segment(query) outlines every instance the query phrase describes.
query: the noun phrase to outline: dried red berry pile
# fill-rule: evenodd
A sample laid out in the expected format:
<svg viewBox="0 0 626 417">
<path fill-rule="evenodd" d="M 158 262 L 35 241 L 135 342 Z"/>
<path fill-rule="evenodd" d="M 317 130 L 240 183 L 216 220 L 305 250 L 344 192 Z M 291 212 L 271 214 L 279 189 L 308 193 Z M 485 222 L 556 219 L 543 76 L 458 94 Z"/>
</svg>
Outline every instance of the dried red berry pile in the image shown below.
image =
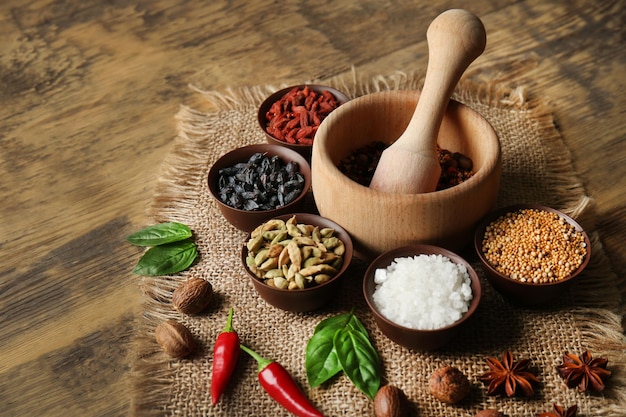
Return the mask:
<svg viewBox="0 0 626 417">
<path fill-rule="evenodd" d="M 341 104 L 335 98 L 329 91 L 323 90 L 320 94 L 306 86 L 302 88 L 295 87 L 273 104 L 266 114 L 267 123 L 266 131 L 278 140 L 292 144 L 312 145 L 315 134 L 319 126 L 325 117 Z"/>
</svg>

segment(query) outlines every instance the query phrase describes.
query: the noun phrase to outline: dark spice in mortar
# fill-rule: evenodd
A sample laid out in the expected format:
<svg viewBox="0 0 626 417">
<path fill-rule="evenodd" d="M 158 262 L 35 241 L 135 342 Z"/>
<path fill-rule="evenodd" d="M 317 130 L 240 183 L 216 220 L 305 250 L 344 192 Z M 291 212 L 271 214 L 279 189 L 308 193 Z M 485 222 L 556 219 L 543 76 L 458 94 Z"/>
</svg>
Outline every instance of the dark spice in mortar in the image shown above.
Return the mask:
<svg viewBox="0 0 626 417">
<path fill-rule="evenodd" d="M 347 157 L 340 161 L 339 167 L 340 171 L 354 181 L 365 186 L 369 186 L 382 152 L 386 149 L 387 145 L 380 141 L 376 141 L 358 149 Z M 439 161 L 442 169 L 442 173 L 436 190 L 441 190 L 449 188 L 459 184 L 470 178 L 473 174 L 473 163 L 470 158 L 458 152 L 454 152 L 438 147 Z"/>
<path fill-rule="evenodd" d="M 219 171 L 218 185 L 219 189 L 219 197 L 222 202 L 237 209 L 250 211 L 269 210 L 284 206 L 295 200 L 303 191 L 305 181 L 296 162 L 290 161 L 285 163 L 277 156 L 271 156 L 261 153 L 256 153 L 250 157 L 248 161 L 236 164 L 231 167 L 224 168 Z"/>
</svg>

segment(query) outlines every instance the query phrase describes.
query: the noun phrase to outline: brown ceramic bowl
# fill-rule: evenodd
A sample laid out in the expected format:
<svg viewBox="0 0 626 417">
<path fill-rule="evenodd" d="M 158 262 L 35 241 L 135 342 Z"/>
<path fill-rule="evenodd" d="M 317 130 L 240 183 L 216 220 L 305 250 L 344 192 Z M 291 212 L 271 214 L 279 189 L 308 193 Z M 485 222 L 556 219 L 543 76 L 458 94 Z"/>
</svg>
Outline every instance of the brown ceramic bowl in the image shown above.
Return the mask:
<svg viewBox="0 0 626 417">
<path fill-rule="evenodd" d="M 259 108 L 257 117 L 259 125 L 265 134 L 268 143 L 287 147 L 288 148 L 294 150 L 302 155 L 308 160 L 310 160 L 312 145 L 296 144 L 292 144 L 279 139 L 268 133 L 266 129 L 268 121 L 266 115 L 273 104 L 294 88 L 304 88 L 306 85 L 311 90 L 319 94 L 323 91 L 329 91 L 335 98 L 340 105 L 348 101 L 349 99 L 345 94 L 331 87 L 315 84 L 301 84 L 284 88 L 274 93 L 263 101 Z"/>
<path fill-rule="evenodd" d="M 419 91 L 389 91 L 365 95 L 351 100 L 334 111 L 322 122 L 314 140 L 311 164 L 312 170 L 312 189 L 319 213 L 341 225 L 351 234 L 357 252 L 370 259 L 381 253 L 395 248 L 418 243 L 435 245 L 459 252 L 472 242 L 473 233 L 478 222 L 493 209 L 498 192 L 501 170 L 501 153 L 499 140 L 493 128 L 480 114 L 466 106 L 453 100 L 449 102 L 439 133 L 438 142 L 441 148 L 466 155 L 473 161 L 474 175 L 463 183 L 444 190 L 418 194 L 401 194 L 381 192 L 359 184 L 346 176 L 338 168 L 342 159 L 368 144 L 378 141 L 391 145 L 406 128 L 419 98 Z"/>
<path fill-rule="evenodd" d="M 429 245 L 417 244 L 398 248 L 385 252 L 371 262 L 365 274 L 363 284 L 364 296 L 378 326 L 384 335 L 396 343 L 409 349 L 430 351 L 441 348 L 455 338 L 461 329 L 469 323 L 471 317 L 479 305 L 482 291 L 479 279 L 475 271 L 468 262 L 458 255 L 450 251 L 440 247 Z M 417 256 L 423 254 L 443 255 L 454 263 L 466 266 L 471 282 L 471 288 L 473 296 L 467 311 L 459 320 L 447 326 L 432 330 L 418 330 L 400 325 L 383 316 L 378 310 L 373 300 L 373 294 L 377 288 L 374 279 L 376 270 L 380 268 L 387 268 L 396 258 Z"/>
<path fill-rule="evenodd" d="M 267 285 L 256 277 L 248 268 L 246 264 L 246 258 L 248 254 L 246 243 L 250 238 L 249 234 L 242 246 L 241 259 L 246 272 L 258 294 L 269 304 L 280 309 L 295 312 L 303 312 L 315 310 L 321 307 L 337 294 L 338 288 L 345 276 L 346 270 L 349 266 L 353 255 L 353 245 L 349 234 L 335 222 L 317 215 L 308 213 L 297 213 L 275 217 L 286 221 L 295 214 L 297 223 L 317 226 L 321 228 L 328 227 L 335 229 L 335 235 L 345 244 L 345 252 L 343 256 L 343 264 L 339 272 L 328 281 L 322 284 L 302 289 L 293 290 L 281 289 Z"/>
<path fill-rule="evenodd" d="M 249 232 L 265 221 L 283 214 L 300 211 L 304 205 L 311 183 L 311 173 L 309 163 L 297 152 L 282 146 L 267 144 L 257 144 L 241 147 L 233 150 L 220 157 L 212 166 L 208 174 L 208 184 L 210 193 L 215 200 L 221 212 L 228 222 L 237 228 L 244 231 Z M 273 156 L 277 156 L 285 163 L 292 161 L 296 162 L 305 181 L 302 193 L 295 199 L 286 205 L 270 210 L 259 210 L 252 211 L 235 208 L 221 201 L 219 197 L 218 179 L 220 169 L 233 166 L 238 163 L 248 161 L 251 156 L 258 152 Z"/>
<path fill-rule="evenodd" d="M 546 206 L 533 204 L 518 204 L 496 210 L 485 217 L 476 230 L 474 237 L 474 246 L 479 258 L 486 277 L 493 288 L 497 290 L 507 300 L 517 304 L 528 305 L 544 305 L 552 301 L 567 290 L 588 264 L 591 254 L 591 246 L 588 236 L 580 225 L 570 217 L 555 209 Z M 582 233 L 587 251 L 586 255 L 581 265 L 567 277 L 554 283 L 535 283 L 523 282 L 509 277 L 495 269 L 486 258 L 482 250 L 482 242 L 486 229 L 490 224 L 501 216 L 511 212 L 516 212 L 523 209 L 536 209 L 556 213 L 568 223 L 573 226 L 575 230 Z"/>
</svg>

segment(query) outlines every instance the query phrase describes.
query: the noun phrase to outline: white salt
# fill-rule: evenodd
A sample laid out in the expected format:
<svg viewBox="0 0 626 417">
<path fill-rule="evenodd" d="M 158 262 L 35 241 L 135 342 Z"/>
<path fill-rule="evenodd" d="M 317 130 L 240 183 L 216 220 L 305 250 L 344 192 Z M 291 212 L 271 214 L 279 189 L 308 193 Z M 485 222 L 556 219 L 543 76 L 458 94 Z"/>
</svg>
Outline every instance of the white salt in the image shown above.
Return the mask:
<svg viewBox="0 0 626 417">
<path fill-rule="evenodd" d="M 399 325 L 413 329 L 430 330 L 441 328 L 449 325 L 459 320 L 468 309 L 473 296 L 471 289 L 471 281 L 466 267 L 455 263 L 445 256 L 439 255 L 419 255 L 412 257 L 396 258 L 386 269 L 376 269 L 374 280 L 377 285 L 373 295 L 373 300 L 379 312 L 388 319 Z"/>
</svg>

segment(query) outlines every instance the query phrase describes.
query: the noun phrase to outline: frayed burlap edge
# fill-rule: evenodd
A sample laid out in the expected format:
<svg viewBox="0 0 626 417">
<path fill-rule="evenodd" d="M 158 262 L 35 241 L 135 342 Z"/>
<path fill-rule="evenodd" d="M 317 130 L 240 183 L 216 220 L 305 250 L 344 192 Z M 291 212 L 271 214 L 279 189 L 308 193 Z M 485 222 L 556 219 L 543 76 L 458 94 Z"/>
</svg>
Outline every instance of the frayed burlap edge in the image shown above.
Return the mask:
<svg viewBox="0 0 626 417">
<path fill-rule="evenodd" d="M 572 290 L 585 294 L 585 304 L 572 311 L 587 346 L 595 355 L 608 357 L 613 374 L 611 385 L 615 387 L 626 387 L 626 344 L 621 325 L 622 315 L 621 290 L 624 286 L 623 277 L 617 277 L 610 267 L 597 232 L 590 232 L 593 256 L 587 270 L 587 279 Z M 172 382 L 170 362 L 159 354 L 154 338 L 154 328 L 161 321 L 176 317 L 167 301 L 182 278 L 176 276 L 143 278 L 140 285 L 144 298 L 143 315 L 138 326 L 132 354 L 131 411 L 133 415 L 156 416 L 164 414 Z M 496 84 L 476 83 L 466 79 L 459 83 L 453 97 L 469 105 L 477 103 L 529 113 L 538 124 L 539 130 L 545 134 L 547 146 L 555 146 L 551 163 L 551 172 L 556 185 L 569 191 L 559 203 L 559 208 L 582 223 L 587 230 L 593 230 L 593 205 L 582 184 L 572 170 L 570 153 L 563 153 L 565 147 L 555 127 L 553 117 L 547 105 L 534 98 L 529 98 L 524 86 L 512 87 Z M 211 127 L 202 125 L 206 114 L 182 105 L 176 117 L 178 124 L 178 134 L 172 151 L 164 160 L 152 202 L 147 213 L 148 224 L 164 221 L 179 221 L 184 222 L 198 188 L 194 179 L 205 172 L 206 164 L 199 147 L 211 134 Z M 313 80 L 336 87 L 352 97 L 383 90 L 419 89 L 423 83 L 423 74 L 398 72 L 387 76 L 358 74 L 353 70 L 351 74 L 324 80 Z M 257 105 L 269 94 L 286 85 L 232 88 L 222 91 L 208 91 L 192 86 L 215 111 L 239 108 L 243 105 Z M 626 389 L 614 389 L 612 398 L 607 398 L 606 406 L 598 408 L 595 415 L 603 417 L 621 416 L 626 407 Z"/>
</svg>

